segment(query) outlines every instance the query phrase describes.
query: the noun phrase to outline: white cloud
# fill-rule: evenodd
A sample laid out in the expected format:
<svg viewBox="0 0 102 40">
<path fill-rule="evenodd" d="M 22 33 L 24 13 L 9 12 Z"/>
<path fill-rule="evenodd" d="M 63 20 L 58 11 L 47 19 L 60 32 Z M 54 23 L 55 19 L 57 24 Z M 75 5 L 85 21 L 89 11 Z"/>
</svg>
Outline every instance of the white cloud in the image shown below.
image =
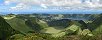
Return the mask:
<svg viewBox="0 0 102 40">
<path fill-rule="evenodd" d="M 41 4 L 41 7 L 46 8 L 48 8 L 45 4 Z"/>
<path fill-rule="evenodd" d="M 100 4 L 97 2 L 91 2 L 88 0 L 83 3 L 82 2 L 81 0 L 5 0 L 5 4 L 15 3 L 19 3 L 18 4 L 16 7 L 11 7 L 11 9 L 18 9 L 16 10 L 20 9 L 24 9 L 28 8 L 28 10 L 30 5 L 31 6 L 32 5 L 38 5 L 44 8 L 48 8 L 48 6 L 56 6 L 60 7 L 67 6 L 69 8 L 73 8 L 71 7 L 75 8 L 74 7 L 78 8 L 82 8 L 83 9 L 87 7 L 88 8 L 93 8 L 102 7 L 102 4 Z M 29 6 L 28 6 L 28 5 L 29 5 Z"/>
<path fill-rule="evenodd" d="M 10 1 L 5 1 L 4 3 L 5 5 L 9 5 L 10 3 Z"/>
<path fill-rule="evenodd" d="M 14 7 L 10 7 L 10 10 L 21 10 L 30 9 L 30 6 L 27 5 L 23 3 L 20 3 L 18 4 Z"/>
<path fill-rule="evenodd" d="M 36 4 L 40 4 L 40 1 L 38 0 L 6 0 L 4 1 L 9 1 L 13 3 L 21 3 L 32 4 L 32 5 Z"/>
</svg>

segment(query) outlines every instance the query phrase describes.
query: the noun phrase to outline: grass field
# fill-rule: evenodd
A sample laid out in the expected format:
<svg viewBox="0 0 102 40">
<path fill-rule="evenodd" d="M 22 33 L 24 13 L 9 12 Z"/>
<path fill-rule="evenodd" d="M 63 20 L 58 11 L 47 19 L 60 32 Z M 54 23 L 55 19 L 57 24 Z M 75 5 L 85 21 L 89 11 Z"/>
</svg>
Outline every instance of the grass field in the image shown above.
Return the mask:
<svg viewBox="0 0 102 40">
<path fill-rule="evenodd" d="M 59 32 L 63 30 L 58 30 L 52 27 L 49 27 L 44 29 L 43 28 L 42 32 L 47 33 L 54 34 Z"/>
</svg>

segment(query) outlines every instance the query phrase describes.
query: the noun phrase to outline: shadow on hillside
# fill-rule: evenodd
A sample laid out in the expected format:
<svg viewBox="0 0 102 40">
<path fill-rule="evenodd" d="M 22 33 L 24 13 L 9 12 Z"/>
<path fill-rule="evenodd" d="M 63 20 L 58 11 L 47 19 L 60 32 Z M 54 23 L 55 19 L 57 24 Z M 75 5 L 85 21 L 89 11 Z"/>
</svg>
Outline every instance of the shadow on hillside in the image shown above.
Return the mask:
<svg viewBox="0 0 102 40">
<path fill-rule="evenodd" d="M 96 18 L 93 22 L 88 24 L 88 27 L 90 27 L 90 30 L 94 30 L 98 28 L 98 26 L 99 28 L 101 24 L 102 26 L 102 14 L 100 14 L 100 17 Z"/>
<path fill-rule="evenodd" d="M 63 19 L 59 20 L 56 20 L 47 22 L 48 26 L 51 27 L 52 27 L 59 30 L 67 28 L 70 24 L 71 22 L 71 20 L 67 19 Z"/>
<path fill-rule="evenodd" d="M 34 20 L 28 20 L 24 23 L 29 27 L 32 28 L 34 31 L 39 32 L 41 32 L 39 31 L 43 28 Z"/>
</svg>

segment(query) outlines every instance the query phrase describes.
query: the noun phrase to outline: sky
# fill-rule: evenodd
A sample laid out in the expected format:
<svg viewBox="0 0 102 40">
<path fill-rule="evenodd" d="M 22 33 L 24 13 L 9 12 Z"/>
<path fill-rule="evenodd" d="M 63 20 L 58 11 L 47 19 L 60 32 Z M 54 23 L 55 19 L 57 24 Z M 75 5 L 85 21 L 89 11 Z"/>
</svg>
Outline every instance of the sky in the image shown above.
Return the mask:
<svg viewBox="0 0 102 40">
<path fill-rule="evenodd" d="M 19 12 L 17 13 L 21 12 L 25 12 L 38 13 L 102 13 L 102 0 L 98 1 L 100 0 L 0 0 L 0 13 L 4 12 L 5 13 L 9 13 L 14 12 L 16 13 Z"/>
</svg>

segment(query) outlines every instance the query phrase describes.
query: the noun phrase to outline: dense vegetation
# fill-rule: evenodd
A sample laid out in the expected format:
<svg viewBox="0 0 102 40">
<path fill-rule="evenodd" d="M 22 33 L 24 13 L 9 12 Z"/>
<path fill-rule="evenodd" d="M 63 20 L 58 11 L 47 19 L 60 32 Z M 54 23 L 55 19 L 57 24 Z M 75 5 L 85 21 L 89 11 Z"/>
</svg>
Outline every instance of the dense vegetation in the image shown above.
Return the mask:
<svg viewBox="0 0 102 40">
<path fill-rule="evenodd" d="M 43 18 L 39 19 L 39 17 L 31 17 L 31 14 L 30 17 L 27 13 L 27 15 L 9 15 L 0 17 L 0 40 L 102 40 L 102 23 L 101 19 L 102 21 L 102 17 L 101 13 L 97 18 L 97 15 L 95 15 L 95 19 L 93 20 L 92 21 L 93 17 L 91 20 L 92 20 L 91 24 L 90 22 L 87 22 L 82 20 L 78 20 L 64 19 L 57 20 L 45 21 L 40 19 L 44 19 Z"/>
</svg>

